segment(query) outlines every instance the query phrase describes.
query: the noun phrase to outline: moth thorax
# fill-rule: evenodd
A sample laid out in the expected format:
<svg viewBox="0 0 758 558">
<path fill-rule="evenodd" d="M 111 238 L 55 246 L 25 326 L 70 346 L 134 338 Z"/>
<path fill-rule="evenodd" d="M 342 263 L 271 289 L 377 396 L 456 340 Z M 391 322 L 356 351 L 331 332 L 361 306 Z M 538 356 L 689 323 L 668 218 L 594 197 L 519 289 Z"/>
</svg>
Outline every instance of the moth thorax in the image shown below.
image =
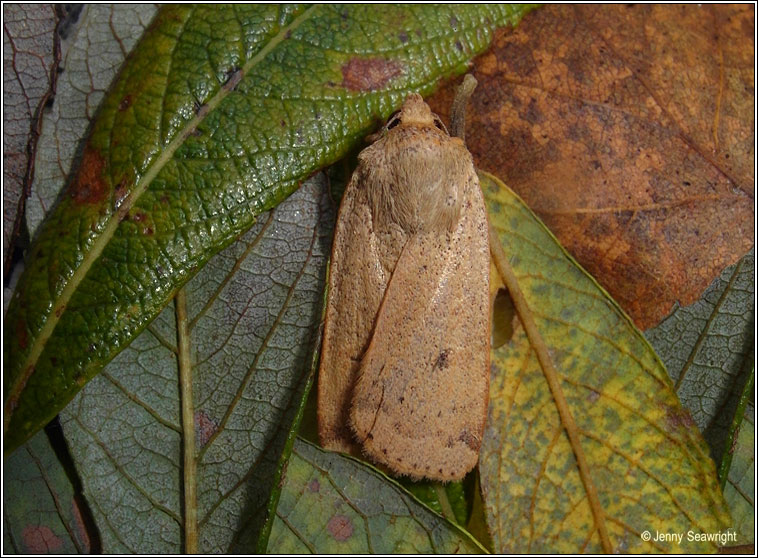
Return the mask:
<svg viewBox="0 0 758 558">
<path fill-rule="evenodd" d="M 388 160 L 388 164 L 369 169 L 368 192 L 375 224 L 380 230 L 393 223 L 398 225 L 408 233 L 446 230 L 452 232 L 459 222 L 464 185 L 466 179 L 465 162 L 454 157 L 444 156 L 437 150 L 410 149 L 396 151 L 396 156 Z"/>
</svg>

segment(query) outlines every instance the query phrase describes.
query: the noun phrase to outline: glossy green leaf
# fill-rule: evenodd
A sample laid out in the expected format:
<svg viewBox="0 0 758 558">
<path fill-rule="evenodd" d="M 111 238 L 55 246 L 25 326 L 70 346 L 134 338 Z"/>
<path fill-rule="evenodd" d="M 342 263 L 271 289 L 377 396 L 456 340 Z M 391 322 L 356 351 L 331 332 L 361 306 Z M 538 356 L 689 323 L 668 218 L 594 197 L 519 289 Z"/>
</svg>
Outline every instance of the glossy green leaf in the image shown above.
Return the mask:
<svg viewBox="0 0 758 558">
<path fill-rule="evenodd" d="M 676 308 L 661 324 L 644 333 L 665 364 L 683 403 L 689 410 L 709 445 L 715 461 L 720 463 L 731 422 L 734 416 L 737 404 L 753 365 L 753 344 L 755 327 L 754 298 L 754 249 L 735 264 L 725 269 L 696 302 L 689 306 Z"/>
<path fill-rule="evenodd" d="M 720 469 L 724 496 L 729 506 L 734 522 L 734 529 L 736 533 L 736 540 L 729 541 L 729 546 L 755 544 L 755 411 L 754 404 L 751 400 L 754 396 L 754 370 L 740 398 L 725 449 Z"/>
<path fill-rule="evenodd" d="M 272 530 L 267 552 L 279 554 L 316 553 L 324 554 L 465 553 L 485 553 L 484 549 L 464 531 L 433 513 L 418 502 L 397 484 L 372 467 L 340 454 L 324 451 L 298 438 L 287 467 L 282 493 Z"/>
<path fill-rule="evenodd" d="M 74 488 L 52 447 L 45 432 L 41 431 L 27 442 L 4 463 L 3 488 L 3 554 L 78 554 L 91 552 L 90 539 L 83 518 L 82 504 L 75 496 Z"/>
<path fill-rule="evenodd" d="M 440 78 L 463 69 L 467 60 L 487 46 L 495 27 L 515 23 L 527 8 L 504 5 L 322 6 L 235 5 L 169 5 L 162 7 L 102 103 L 81 157 L 79 171 L 41 228 L 27 258 L 25 271 L 8 310 L 5 341 L 5 404 L 6 452 L 15 448 L 51 418 L 109 361 L 145 328 L 177 291 L 208 259 L 248 228 L 258 214 L 276 205 L 316 169 L 340 158 L 412 91 L 429 92 Z"/>
<path fill-rule="evenodd" d="M 524 307 L 520 311 L 515 293 L 510 292 L 520 320 L 509 342 L 493 352 L 489 415 L 479 465 L 487 518 L 496 552 L 556 553 L 597 552 L 714 552 L 716 542 L 689 542 L 687 532 L 714 534 L 725 531 L 731 523 L 708 448 L 689 414 L 681 407 L 665 369 L 643 336 L 601 287 L 565 252 L 547 229 L 513 192 L 493 176 L 480 175 L 492 225 L 514 274 L 515 285 L 523 295 Z M 685 535 L 681 543 L 656 539 L 657 533 Z M 524 330 L 528 320 L 535 326 L 528 337 Z"/>
<path fill-rule="evenodd" d="M 187 310 L 186 335 L 178 324 L 173 305 L 168 308 L 60 413 L 64 431 L 100 532 L 105 553 L 168 553 L 191 552 L 186 541 L 195 535 L 200 553 L 253 553 L 266 515 L 279 461 L 301 401 L 312 366 L 311 359 L 321 313 L 326 264 L 331 244 L 334 214 L 322 175 L 318 175 L 258 222 L 234 244 L 217 255 L 184 288 Z M 182 422 L 180 383 L 191 378 L 193 397 L 192 423 L 187 429 Z M 182 460 L 188 439 L 195 442 L 194 476 Z M 179 341 L 189 347 L 189 367 L 178 369 Z M 196 505 L 185 497 L 187 488 L 196 488 Z M 191 511 L 198 517 L 195 523 L 185 521 Z"/>
</svg>

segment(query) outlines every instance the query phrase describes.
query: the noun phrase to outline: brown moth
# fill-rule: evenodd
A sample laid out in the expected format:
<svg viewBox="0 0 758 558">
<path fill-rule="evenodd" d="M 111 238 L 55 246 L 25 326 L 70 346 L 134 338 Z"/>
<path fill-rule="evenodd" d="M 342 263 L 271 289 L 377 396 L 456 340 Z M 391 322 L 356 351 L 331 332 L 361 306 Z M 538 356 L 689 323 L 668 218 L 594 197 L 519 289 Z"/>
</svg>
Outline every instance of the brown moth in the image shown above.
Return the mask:
<svg viewBox="0 0 758 558">
<path fill-rule="evenodd" d="M 444 481 L 460 479 L 477 464 L 487 411 L 489 374 L 489 254 L 486 210 L 472 159 L 461 138 L 449 136 L 441 121 L 418 94 L 410 94 L 373 143 L 359 154 L 359 163 L 343 196 L 335 229 L 318 388 L 319 435 L 323 447 L 364 456 L 398 474 Z"/>
</svg>

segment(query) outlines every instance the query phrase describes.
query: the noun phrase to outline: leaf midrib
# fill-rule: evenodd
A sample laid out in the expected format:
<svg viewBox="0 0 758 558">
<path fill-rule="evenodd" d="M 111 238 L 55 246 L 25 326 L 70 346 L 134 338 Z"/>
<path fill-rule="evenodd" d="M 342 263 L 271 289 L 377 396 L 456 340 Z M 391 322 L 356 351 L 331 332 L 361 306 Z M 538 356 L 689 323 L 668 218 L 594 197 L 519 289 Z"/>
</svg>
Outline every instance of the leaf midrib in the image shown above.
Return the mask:
<svg viewBox="0 0 758 558">
<path fill-rule="evenodd" d="M 195 115 L 166 147 L 137 183 L 132 191 L 106 222 L 100 235 L 94 240 L 85 256 L 53 305 L 43 326 L 38 332 L 26 358 L 19 368 L 22 372 L 14 381 L 7 394 L 4 412 L 4 431 L 7 431 L 14 410 L 22 391 L 35 369 L 35 365 L 59 321 L 67 304 L 96 261 L 112 239 L 121 221 L 121 217 L 129 211 L 159 173 L 172 158 L 174 154 L 195 129 L 204 121 L 233 90 L 222 85 L 219 90 L 206 104 L 207 110 Z M 245 78 L 254 66 L 260 62 L 295 29 L 311 16 L 320 5 L 315 4 L 308 7 L 288 25 L 284 27 L 254 56 L 242 67 L 240 80 Z"/>
<path fill-rule="evenodd" d="M 721 313 L 721 308 L 730 293 L 735 282 L 741 271 L 745 259 L 741 259 L 737 264 L 732 273 L 717 302 L 713 307 L 703 328 L 685 363 L 682 368 L 674 386 L 674 390 L 678 393 L 685 379 L 695 363 L 695 359 L 699 353 L 701 347 L 706 339 L 712 335 L 710 329 L 713 322 Z"/>
<path fill-rule="evenodd" d="M 599 537 L 604 553 L 613 553 L 606 522 L 605 511 L 600 501 L 597 489 L 592 478 L 588 462 L 579 437 L 580 432 L 564 395 L 558 374 L 553 363 L 547 347 L 533 318 L 533 314 L 520 287 L 519 282 L 499 241 L 499 234 L 491 222 L 489 228 L 489 237 L 492 259 L 500 276 L 510 293 L 518 316 L 541 368 L 558 412 L 563 430 L 566 434 L 575 457 L 580 478 L 594 519 L 595 531 Z M 480 173 L 499 183 L 498 179 L 487 173 Z"/>
</svg>

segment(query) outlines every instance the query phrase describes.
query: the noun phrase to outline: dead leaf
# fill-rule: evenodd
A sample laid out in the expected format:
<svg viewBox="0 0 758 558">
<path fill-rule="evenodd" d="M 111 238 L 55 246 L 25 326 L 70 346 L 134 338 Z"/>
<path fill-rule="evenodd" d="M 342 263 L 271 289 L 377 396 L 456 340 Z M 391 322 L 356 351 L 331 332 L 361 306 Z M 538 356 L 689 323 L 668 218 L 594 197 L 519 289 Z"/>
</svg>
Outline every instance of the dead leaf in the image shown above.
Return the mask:
<svg viewBox="0 0 758 558">
<path fill-rule="evenodd" d="M 658 323 L 678 300 L 683 305 L 691 304 L 720 272 L 751 248 L 754 231 L 754 41 L 753 9 L 749 6 L 698 5 L 553 5 L 531 12 L 513 32 L 497 35 L 492 49 L 475 60 L 473 72 L 480 84 L 470 102 L 467 141 L 478 166 L 503 178 L 549 226 L 568 250 L 589 270 L 644 330 Z M 429 102 L 437 113 L 447 115 L 455 85 L 449 84 Z"/>
</svg>

